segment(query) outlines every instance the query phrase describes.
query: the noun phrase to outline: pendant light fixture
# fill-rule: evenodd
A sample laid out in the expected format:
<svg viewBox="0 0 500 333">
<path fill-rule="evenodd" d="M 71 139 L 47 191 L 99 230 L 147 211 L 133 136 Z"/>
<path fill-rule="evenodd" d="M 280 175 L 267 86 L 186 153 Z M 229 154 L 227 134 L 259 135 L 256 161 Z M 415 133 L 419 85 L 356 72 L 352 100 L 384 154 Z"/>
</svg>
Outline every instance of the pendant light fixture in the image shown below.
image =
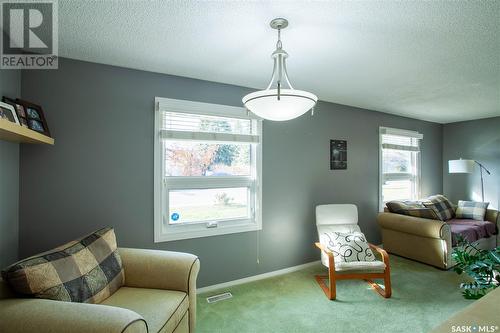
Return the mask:
<svg viewBox="0 0 500 333">
<path fill-rule="evenodd" d="M 283 121 L 292 119 L 300 116 L 313 108 L 317 101 L 317 96 L 308 92 L 294 89 L 290 82 L 286 68 L 286 60 L 288 53 L 282 48 L 281 35 L 281 30 L 288 26 L 288 21 L 283 18 L 275 18 L 270 23 L 271 28 L 278 30 L 278 40 L 276 44 L 276 49 L 271 56 L 274 61 L 273 73 L 270 81 L 266 89 L 251 93 L 243 97 L 242 101 L 246 108 L 258 116 L 265 119 L 276 121 Z"/>
</svg>

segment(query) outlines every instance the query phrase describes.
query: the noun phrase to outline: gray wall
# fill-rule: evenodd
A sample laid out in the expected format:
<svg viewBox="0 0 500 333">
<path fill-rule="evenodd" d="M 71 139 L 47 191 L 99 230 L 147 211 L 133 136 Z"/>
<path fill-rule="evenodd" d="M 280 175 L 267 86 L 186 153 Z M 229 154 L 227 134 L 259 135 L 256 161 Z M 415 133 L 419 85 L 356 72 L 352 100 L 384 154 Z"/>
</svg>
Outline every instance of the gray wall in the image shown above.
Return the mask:
<svg viewBox="0 0 500 333">
<path fill-rule="evenodd" d="M 19 217 L 18 219 L 19 203 L 19 144 L 9 142 L 0 140 L 0 269 L 17 260 L 18 256 L 18 237 Z M 20 97 L 21 81 L 21 72 L 16 70 L 0 70 L 0 96 L 6 96 L 15 98 Z"/>
<path fill-rule="evenodd" d="M 448 174 L 448 160 L 461 158 L 468 159 L 473 159 L 482 163 L 491 173 L 491 175 L 484 174 L 484 181 L 485 201 L 490 203 L 490 207 L 498 209 L 500 206 L 500 117 L 490 118 L 472 121 L 453 123 L 444 125 L 443 132 L 443 187 L 445 194 L 449 196 L 451 200 L 456 202 L 459 200 L 481 200 L 481 190 L 479 169 L 477 167 L 473 174 Z"/>
<path fill-rule="evenodd" d="M 22 257 L 47 249 L 105 225 L 114 225 L 120 246 L 186 251 L 199 255 L 202 265 L 198 286 L 205 286 L 317 260 L 320 254 L 311 246 L 316 238 L 313 206 L 326 203 L 355 203 L 359 209 L 361 226 L 370 241 L 380 243 L 380 235 L 375 221 L 378 208 L 378 126 L 387 126 L 419 131 L 424 134 L 423 149 L 423 195 L 442 192 L 442 125 L 329 103 L 319 103 L 314 118 L 307 115 L 284 123 L 265 122 L 263 138 L 263 230 L 260 234 L 260 265 L 256 265 L 257 245 L 257 232 L 252 232 L 154 244 L 153 239 L 153 113 L 155 96 L 240 106 L 242 96 L 249 92 L 247 88 L 65 59 L 61 59 L 59 70 L 24 71 L 22 77 L 22 94 L 24 98 L 43 105 L 50 128 L 56 139 L 55 147 L 24 145 L 21 149 L 20 249 Z M 348 170 L 329 171 L 329 139 L 348 139 Z"/>
</svg>

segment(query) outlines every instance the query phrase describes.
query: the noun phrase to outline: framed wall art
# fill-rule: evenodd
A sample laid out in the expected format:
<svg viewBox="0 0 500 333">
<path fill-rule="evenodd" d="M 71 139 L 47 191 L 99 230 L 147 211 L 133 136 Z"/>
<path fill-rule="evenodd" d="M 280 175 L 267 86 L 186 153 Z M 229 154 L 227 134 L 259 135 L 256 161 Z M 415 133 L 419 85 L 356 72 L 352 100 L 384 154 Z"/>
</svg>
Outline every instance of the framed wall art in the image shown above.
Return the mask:
<svg viewBox="0 0 500 333">
<path fill-rule="evenodd" d="M 36 131 L 50 137 L 50 132 L 41 106 L 32 103 L 21 99 L 16 99 L 15 102 L 23 107 L 26 117 L 28 128 L 32 130 Z"/>
<path fill-rule="evenodd" d="M 19 125 L 19 121 L 16 112 L 14 108 L 11 104 L 0 102 L 0 119 L 2 119 L 15 123 Z"/>
<path fill-rule="evenodd" d="M 347 169 L 347 141 L 343 140 L 330 140 L 330 170 L 343 170 Z"/>
<path fill-rule="evenodd" d="M 28 124 L 26 114 L 23 106 L 19 104 L 17 104 L 15 100 L 4 96 L 2 100 L 5 103 L 12 105 L 16 111 L 16 112 L 18 119 L 20 125 L 24 127 L 28 127 Z"/>
</svg>

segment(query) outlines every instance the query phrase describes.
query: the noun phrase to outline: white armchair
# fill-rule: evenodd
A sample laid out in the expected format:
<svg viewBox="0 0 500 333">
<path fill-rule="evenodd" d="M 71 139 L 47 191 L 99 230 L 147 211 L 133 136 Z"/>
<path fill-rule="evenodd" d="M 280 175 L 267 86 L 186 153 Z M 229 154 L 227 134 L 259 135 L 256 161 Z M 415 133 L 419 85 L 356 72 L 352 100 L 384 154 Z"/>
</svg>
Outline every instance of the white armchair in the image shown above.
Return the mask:
<svg viewBox="0 0 500 333">
<path fill-rule="evenodd" d="M 369 247 L 380 255 L 381 260 L 367 261 L 358 261 L 344 262 L 336 259 L 333 253 L 328 247 L 328 238 L 327 233 L 337 232 L 346 233 L 361 232 L 358 223 L 358 217 L 357 206 L 350 204 L 330 204 L 316 206 L 316 221 L 319 239 L 320 241 L 314 244 L 321 250 L 321 258 L 322 264 L 328 268 L 328 275 L 315 275 L 316 280 L 329 299 L 333 301 L 336 297 L 336 281 L 348 279 L 362 279 L 369 283 L 375 291 L 385 298 L 391 297 L 392 289 L 391 289 L 389 257 L 386 251 L 370 243 Z M 373 281 L 373 279 L 384 279 L 384 288 Z M 328 278 L 329 284 L 325 283 Z"/>
</svg>

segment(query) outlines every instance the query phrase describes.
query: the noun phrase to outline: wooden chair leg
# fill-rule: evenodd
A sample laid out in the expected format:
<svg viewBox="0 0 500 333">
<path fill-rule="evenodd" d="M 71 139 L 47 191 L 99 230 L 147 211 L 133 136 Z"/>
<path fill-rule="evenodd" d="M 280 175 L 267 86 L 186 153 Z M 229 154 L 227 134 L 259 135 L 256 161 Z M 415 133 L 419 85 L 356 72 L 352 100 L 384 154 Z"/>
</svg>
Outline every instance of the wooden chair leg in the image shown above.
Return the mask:
<svg viewBox="0 0 500 333">
<path fill-rule="evenodd" d="M 372 288 L 375 291 L 380 295 L 385 298 L 389 298 L 388 297 L 384 288 L 380 287 L 380 285 L 376 283 L 372 280 L 368 279 L 365 279 L 365 280 Z"/>
<path fill-rule="evenodd" d="M 329 275 L 330 295 L 329 299 L 332 300 L 336 299 L 336 282 L 334 266 L 333 262 L 330 262 L 329 271 Z"/>
<path fill-rule="evenodd" d="M 390 272 L 386 270 L 384 273 L 384 288 L 381 288 L 379 284 L 375 283 L 373 280 L 369 279 L 365 279 L 366 282 L 379 294 L 383 297 L 386 298 L 390 298 L 392 294 L 392 290 L 390 278 Z"/>
<path fill-rule="evenodd" d="M 385 296 L 383 297 L 390 298 L 392 294 L 392 290 L 390 274 L 390 270 L 388 269 L 386 269 L 384 278 L 385 292 Z"/>
<path fill-rule="evenodd" d="M 330 276 L 322 275 L 315 275 L 315 278 L 317 282 L 321 288 L 324 292 L 326 296 L 329 300 L 335 300 L 336 296 L 336 284 L 334 279 L 332 280 L 328 277 Z M 327 286 L 325 280 L 329 278 L 329 286 Z"/>
<path fill-rule="evenodd" d="M 386 252 L 383 256 L 384 263 L 386 264 L 386 267 L 384 271 L 384 293 L 382 296 L 386 298 L 390 298 L 392 294 L 391 280 L 390 275 L 390 267 L 389 258 Z"/>
<path fill-rule="evenodd" d="M 334 274 L 327 275 L 315 275 L 315 279 L 329 300 L 336 300 L 336 280 Z M 384 289 L 379 284 L 375 283 L 372 279 L 363 279 L 379 294 L 385 298 L 390 298 L 392 294 L 392 290 L 391 285 L 390 276 L 389 272 L 384 272 Z M 327 285 L 325 279 L 329 280 L 328 287 Z"/>
</svg>

